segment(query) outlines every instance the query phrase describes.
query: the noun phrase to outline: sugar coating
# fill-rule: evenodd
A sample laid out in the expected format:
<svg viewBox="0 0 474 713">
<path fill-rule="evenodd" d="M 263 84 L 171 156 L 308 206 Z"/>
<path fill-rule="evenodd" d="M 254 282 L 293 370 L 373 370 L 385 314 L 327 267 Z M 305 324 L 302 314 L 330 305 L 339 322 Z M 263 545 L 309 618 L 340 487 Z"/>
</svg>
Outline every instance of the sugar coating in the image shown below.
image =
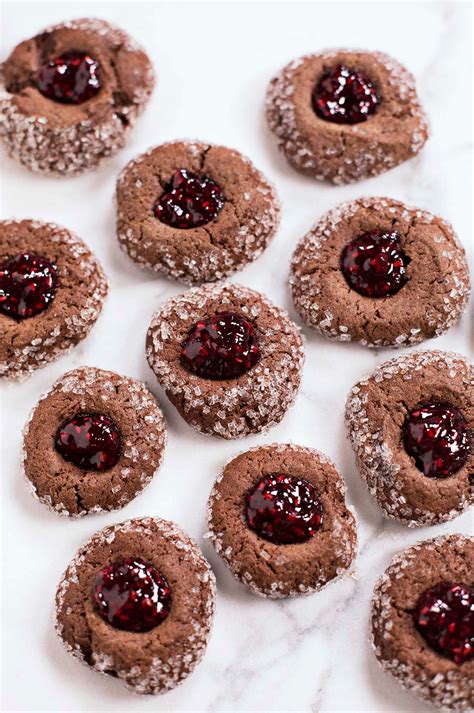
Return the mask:
<svg viewBox="0 0 474 713">
<path fill-rule="evenodd" d="M 353 386 L 347 398 L 345 416 L 347 433 L 355 454 L 359 471 L 366 481 L 369 491 L 383 511 L 386 517 L 398 520 L 411 527 L 435 524 L 448 521 L 456 517 L 466 510 L 474 500 L 463 495 L 460 499 L 457 507 L 442 513 L 410 506 L 403 493 L 403 482 L 397 477 L 400 470 L 400 465 L 396 456 L 385 441 L 379 424 L 372 423 L 366 410 L 369 398 L 367 387 L 371 382 L 380 384 L 401 374 L 408 383 L 421 374 L 424 368 L 431 365 L 448 372 L 451 379 L 460 378 L 463 384 L 463 390 L 469 392 L 474 386 L 474 373 L 472 368 L 463 356 L 454 352 L 432 351 L 423 351 L 403 355 L 383 363 L 366 379 L 360 381 Z"/>
<path fill-rule="evenodd" d="M 250 572 L 241 570 L 236 566 L 239 561 L 239 552 L 233 552 L 231 547 L 225 548 L 223 544 L 224 533 L 216 530 L 213 524 L 213 508 L 216 501 L 222 497 L 218 487 L 229 464 L 240 455 L 246 453 L 267 451 L 283 453 L 290 451 L 307 454 L 338 471 L 330 458 L 319 450 L 290 443 L 273 443 L 262 446 L 257 446 L 241 451 L 226 462 L 216 479 L 210 493 L 207 506 L 207 516 L 208 530 L 204 537 L 212 542 L 216 552 L 222 559 L 236 580 L 248 587 L 255 594 L 265 598 L 279 599 L 312 594 L 343 577 L 357 556 L 357 534 L 355 545 L 350 535 L 358 532 L 354 508 L 345 504 L 350 516 L 344 522 L 336 517 L 333 523 L 333 559 L 337 559 L 341 564 L 337 569 L 337 576 L 330 578 L 330 574 L 321 568 L 311 587 L 300 583 L 297 588 L 288 590 L 288 581 L 276 578 L 269 588 L 263 587 L 255 581 Z M 284 577 L 286 562 L 284 545 L 281 549 L 281 555 L 277 558 L 271 557 L 265 549 L 265 542 L 262 538 L 260 556 L 270 562 L 277 578 L 279 573 Z M 346 488 L 343 479 L 339 477 L 335 485 L 345 502 Z"/>
<path fill-rule="evenodd" d="M 290 321 L 286 312 L 270 303 L 263 295 L 240 285 L 232 284 L 207 286 L 190 290 L 184 294 L 170 300 L 154 315 L 148 333 L 147 359 L 158 380 L 172 402 L 179 405 L 182 415 L 192 427 L 202 433 L 219 436 L 228 439 L 237 438 L 252 432 L 261 432 L 280 422 L 287 410 L 294 403 L 299 386 L 304 359 L 303 341 L 298 327 Z M 258 334 L 263 357 L 251 370 L 223 387 L 221 382 L 212 382 L 216 389 L 203 388 L 203 380 L 189 373 L 179 363 L 172 363 L 165 353 L 166 347 L 181 340 L 192 325 L 206 314 L 208 304 L 214 300 L 219 300 L 222 310 L 231 309 L 233 304 L 239 302 L 239 311 L 250 320 L 256 320 L 264 308 L 278 321 L 278 332 L 259 323 Z M 211 414 L 211 408 L 217 417 L 209 424 L 203 422 L 201 415 Z M 279 349 L 282 353 L 278 360 L 271 358 Z M 183 322 L 185 326 L 182 338 Z"/>
<path fill-rule="evenodd" d="M 371 642 L 376 657 L 383 669 L 397 679 L 401 686 L 417 697 L 432 704 L 442 711 L 470 711 L 474 705 L 474 697 L 473 682 L 468 672 L 464 673 L 462 666 L 444 673 L 439 672 L 432 678 L 418 666 L 414 666 L 408 661 L 395 658 L 388 660 L 375 639 L 377 632 L 393 643 L 394 637 L 391 632 L 392 626 L 392 600 L 390 594 L 390 583 L 395 579 L 403 579 L 406 575 L 406 570 L 415 566 L 423 567 L 423 555 L 440 547 L 444 548 L 457 547 L 462 550 L 468 543 L 473 542 L 472 538 L 463 535 L 455 534 L 441 536 L 430 540 L 422 541 L 396 555 L 385 572 L 376 583 L 372 600 L 371 623 Z M 401 651 L 401 658 L 406 658 Z"/>
<path fill-rule="evenodd" d="M 324 214 L 301 240 L 293 255 L 290 272 L 290 285 L 295 306 L 305 323 L 323 336 L 332 340 L 349 342 L 355 339 L 346 325 L 335 326 L 334 316 L 321 297 L 311 278 L 315 269 L 324 270 L 323 246 L 336 234 L 341 223 L 349 220 L 365 209 L 378 213 L 383 217 L 389 216 L 391 220 L 415 221 L 419 224 L 431 224 L 435 219 L 440 228 L 440 234 L 434 238 L 436 243 L 445 243 L 449 250 L 444 251 L 444 257 L 450 262 L 450 269 L 443 280 L 443 305 L 441 310 L 427 302 L 426 309 L 427 321 L 433 337 L 439 336 L 456 324 L 467 305 L 470 294 L 470 284 L 465 252 L 451 224 L 447 221 L 424 210 L 388 198 L 367 196 L 351 201 L 344 202 Z M 402 332 L 392 339 L 373 339 L 368 337 L 356 340 L 364 346 L 375 348 L 388 346 L 396 348 L 414 345 L 426 339 L 427 335 L 416 324 L 407 332 Z M 315 265 L 310 274 L 305 267 L 309 264 Z M 409 282 L 402 288 L 406 293 L 410 288 Z M 449 235 L 449 243 L 445 236 Z"/>
<path fill-rule="evenodd" d="M 123 681 L 128 689 L 137 694 L 161 694 L 173 689 L 188 677 L 203 657 L 210 635 L 215 609 L 216 584 L 214 575 L 209 564 L 194 541 L 175 523 L 156 517 L 143 517 L 108 526 L 94 534 L 77 552 L 62 577 L 58 585 L 53 616 L 54 627 L 65 648 L 74 658 L 100 673 L 116 676 Z M 176 557 L 186 562 L 196 573 L 197 581 L 204 585 L 200 587 L 201 596 L 205 596 L 204 607 L 205 614 L 204 621 L 196 619 L 192 624 L 194 633 L 180 642 L 180 650 L 164 660 L 157 657 L 153 658 L 148 667 L 136 665 L 126 670 L 118 668 L 113 654 L 93 649 L 87 660 L 79 645 L 73 646 L 67 643 L 64 637 L 64 627 L 59 617 L 65 612 L 65 597 L 70 588 L 75 588 L 79 584 L 78 573 L 87 556 L 99 546 L 113 542 L 117 532 L 126 533 L 139 533 L 144 538 L 160 537 L 166 540 L 170 549 L 176 552 Z"/>
<path fill-rule="evenodd" d="M 402 65 L 385 53 L 340 48 L 306 55 L 287 64 L 270 82 L 265 101 L 266 116 L 269 127 L 276 137 L 278 146 L 296 168 L 321 180 L 329 180 L 336 184 L 345 184 L 380 174 L 420 151 L 428 134 L 428 121 L 417 96 L 414 78 Z M 370 57 L 383 68 L 387 76 L 386 83 L 398 93 L 399 102 L 416 122 L 411 134 L 409 152 L 403 159 L 399 157 L 396 148 L 378 141 L 364 125 L 346 125 L 328 141 L 323 155 L 315 151 L 309 135 L 301 127 L 294 98 L 298 70 L 302 65 L 315 59 L 329 60 L 340 57 L 341 53 L 361 53 Z M 355 154 L 353 144 L 348 151 L 346 141 L 351 135 L 359 137 L 363 145 Z M 347 156 L 335 171 L 327 159 L 336 158 Z M 315 133 L 319 120 L 315 115 Z"/>
<path fill-rule="evenodd" d="M 87 297 L 76 314 L 65 314 L 63 318 L 53 325 L 48 335 L 42 338 L 32 335 L 31 341 L 19 348 L 12 343 L 8 360 L 0 362 L 0 377 L 11 379 L 25 379 L 35 370 L 42 367 L 67 353 L 80 341 L 85 339 L 99 317 L 109 287 L 107 279 L 100 264 L 88 247 L 80 238 L 67 229 L 54 223 L 43 223 L 39 221 L 28 221 L 32 229 L 38 232 L 38 239 L 45 232 L 51 240 L 67 247 L 71 257 L 78 265 L 82 275 L 89 288 Z M 7 220 L 1 222 L 1 226 L 8 229 L 9 226 L 15 227 L 19 221 Z M 61 281 L 57 290 L 61 291 Z M 40 314 L 36 319 L 42 319 Z M 48 310 L 42 314 L 47 315 Z"/>
<path fill-rule="evenodd" d="M 116 106 L 112 112 L 104 112 L 102 121 L 92 121 L 86 118 L 68 127 L 52 127 L 45 116 L 24 114 L 14 102 L 14 95 L 7 92 L 4 82 L 2 68 L 0 64 L 0 137 L 4 142 L 10 156 L 33 171 L 62 175 L 76 175 L 97 166 L 106 158 L 112 155 L 124 146 L 129 132 L 144 108 L 154 87 L 155 78 L 152 66 L 149 62 L 139 77 L 131 104 L 127 106 Z M 85 18 L 61 23 L 47 28 L 40 34 L 54 33 L 64 29 L 85 31 L 105 39 L 111 47 L 118 46 L 128 52 L 143 52 L 142 48 L 126 33 L 117 27 L 102 20 Z"/>
<path fill-rule="evenodd" d="M 143 223 L 149 216 L 138 213 L 134 223 L 127 220 L 120 206 L 123 199 L 129 197 L 128 183 L 132 182 L 135 187 L 141 188 L 140 169 L 153 155 L 156 149 L 171 148 L 176 144 L 185 146 L 191 156 L 200 156 L 203 164 L 210 149 L 222 147 L 192 139 L 166 142 L 157 147 L 152 147 L 135 159 L 131 160 L 120 173 L 117 182 L 117 234 L 120 247 L 141 268 L 164 274 L 169 277 L 191 285 L 206 282 L 219 281 L 242 268 L 249 262 L 258 258 L 267 246 L 278 226 L 280 215 L 280 202 L 275 188 L 253 164 L 247 156 L 233 150 L 234 160 L 251 167 L 256 187 L 244 194 L 244 200 L 251 205 L 253 195 L 259 194 L 265 198 L 265 207 L 256 209 L 255 216 L 248 215 L 241 220 L 239 228 L 232 236 L 232 242 L 215 240 L 213 223 L 201 226 L 200 230 L 206 232 L 209 238 L 209 244 L 196 255 L 180 255 L 178 261 L 165 241 L 162 246 L 155 246 L 159 254 L 158 259 L 152 260 L 142 251 L 151 246 L 143 233 Z M 227 186 L 223 183 L 221 187 L 225 195 Z M 185 240 L 185 235 L 180 235 L 179 240 Z M 142 210 L 142 206 L 138 205 L 138 210 Z"/>
</svg>

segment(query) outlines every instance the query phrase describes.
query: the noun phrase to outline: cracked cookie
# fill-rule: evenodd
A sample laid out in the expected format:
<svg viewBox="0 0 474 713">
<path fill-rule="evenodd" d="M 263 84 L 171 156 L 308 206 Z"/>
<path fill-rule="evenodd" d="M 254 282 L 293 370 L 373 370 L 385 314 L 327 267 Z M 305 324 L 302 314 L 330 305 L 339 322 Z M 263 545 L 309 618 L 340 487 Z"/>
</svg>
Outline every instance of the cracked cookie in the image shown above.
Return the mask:
<svg viewBox="0 0 474 713">
<path fill-rule="evenodd" d="M 299 387 L 304 359 L 303 343 L 299 328 L 290 320 L 285 312 L 272 304 L 260 293 L 235 284 L 196 288 L 168 301 L 154 316 L 147 335 L 146 353 L 149 364 L 168 397 L 185 421 L 199 432 L 230 439 L 261 432 L 280 422 L 288 409 L 293 403 Z"/>
<path fill-rule="evenodd" d="M 235 577 L 258 595 L 279 598 L 315 592 L 347 571 L 355 557 L 357 535 L 354 515 L 345 503 L 345 485 L 334 464 L 324 455 L 313 449 L 287 444 L 275 444 L 251 449 L 229 461 L 216 481 L 209 497 L 209 537 L 219 555 Z"/>
<path fill-rule="evenodd" d="M 166 440 L 166 424 L 162 413 L 154 397 L 145 385 L 135 379 L 92 367 L 82 367 L 66 373 L 55 382 L 49 392 L 42 397 L 34 409 L 24 431 L 23 467 L 29 489 L 41 503 L 60 515 L 77 517 L 121 508 L 137 496 L 150 482 L 162 461 Z"/>
<path fill-rule="evenodd" d="M 154 72 L 148 56 L 126 33 L 102 20 L 94 19 L 77 19 L 49 27 L 34 37 L 19 44 L 2 65 L 2 81 L 5 91 L 0 103 L 0 135 L 10 155 L 31 170 L 66 175 L 73 175 L 94 168 L 106 157 L 115 153 L 124 146 L 128 132 L 145 105 L 154 87 Z"/>
<path fill-rule="evenodd" d="M 471 437 L 474 432 L 474 372 L 472 366 L 460 354 L 438 351 L 425 351 L 401 356 L 386 362 L 376 369 L 369 378 L 359 382 L 351 389 L 346 406 L 346 425 L 359 470 L 366 481 L 369 489 L 386 516 L 397 519 L 410 526 L 431 525 L 449 520 L 460 514 L 474 502 L 474 454 Z"/>
<path fill-rule="evenodd" d="M 288 64 L 270 83 L 266 99 L 266 116 L 269 127 L 290 164 L 299 171 L 321 180 L 327 180 L 339 184 L 353 182 L 377 175 L 416 155 L 422 148 L 428 137 L 428 123 L 416 93 L 414 77 L 394 59 L 383 53 L 342 50 L 331 50 L 319 54 L 307 55 Z"/>
<path fill-rule="evenodd" d="M 438 216 L 388 198 L 368 197 L 344 203 L 326 213 L 300 242 L 292 257 L 290 283 L 295 307 L 306 324 L 328 338 L 340 341 L 355 341 L 369 347 L 408 346 L 440 335 L 456 323 L 466 307 L 470 292 L 470 279 L 465 253 L 450 224 Z"/>
<path fill-rule="evenodd" d="M 85 243 L 67 229 L 53 224 L 30 220 L 0 220 L 0 330 L 2 334 L 0 345 L 0 376 L 15 378 L 24 376 L 54 360 L 86 337 L 98 318 L 108 289 L 107 280 L 99 263 Z"/>
<path fill-rule="evenodd" d="M 121 679 L 131 691 L 142 694 L 161 694 L 173 689 L 188 677 L 203 657 L 211 631 L 215 605 L 215 579 L 209 565 L 196 544 L 183 530 L 173 523 L 159 518 L 145 517 L 109 526 L 96 533 L 79 549 L 60 581 L 56 595 L 55 624 L 58 635 L 72 656 L 99 672 Z"/>
<path fill-rule="evenodd" d="M 460 534 L 452 534 L 420 542 L 397 555 L 376 585 L 372 602 L 372 638 L 376 656 L 384 670 L 389 673 L 406 689 L 419 698 L 443 710 L 464 711 L 474 708 L 474 591 L 472 575 L 474 568 L 474 539 Z"/>
<path fill-rule="evenodd" d="M 120 246 L 137 264 L 189 284 L 197 284 L 219 280 L 233 273 L 257 258 L 266 247 L 276 231 L 279 220 L 279 203 L 274 189 L 246 157 L 233 149 L 192 141 L 175 141 L 155 147 L 128 164 L 117 181 L 117 233 Z"/>
</svg>

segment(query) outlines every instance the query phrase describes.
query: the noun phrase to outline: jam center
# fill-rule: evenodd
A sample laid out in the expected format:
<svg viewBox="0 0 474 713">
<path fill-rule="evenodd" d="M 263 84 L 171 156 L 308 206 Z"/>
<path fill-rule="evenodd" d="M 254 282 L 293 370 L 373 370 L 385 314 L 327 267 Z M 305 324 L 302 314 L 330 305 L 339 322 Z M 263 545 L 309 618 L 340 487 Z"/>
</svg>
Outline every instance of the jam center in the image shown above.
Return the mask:
<svg viewBox="0 0 474 713">
<path fill-rule="evenodd" d="M 469 456 L 470 444 L 469 430 L 466 421 L 458 409 L 450 404 L 436 403 L 428 403 L 412 410 L 406 419 L 403 428 L 404 447 L 407 453 L 415 459 L 416 466 L 425 476 L 437 478 L 445 478 L 460 470 L 465 464 Z"/>
<path fill-rule="evenodd" d="M 56 450 L 66 462 L 70 462 L 82 470 L 105 471 L 116 465 L 121 453 L 121 438 L 119 430 L 111 418 L 102 414 L 80 414 L 62 424 L 57 430 L 54 441 Z"/>
<path fill-rule="evenodd" d="M 442 582 L 434 587 L 426 590 L 421 595 L 413 612 L 413 620 L 417 629 L 432 648 L 460 665 L 472 659 L 474 655 L 474 587 L 459 583 Z"/>
<path fill-rule="evenodd" d="M 36 84 L 39 91 L 46 97 L 60 103 L 71 104 L 80 104 L 95 96 L 101 90 L 101 70 L 99 62 L 85 52 L 73 50 L 62 54 L 49 61 L 38 70 L 36 77 Z"/>
<path fill-rule="evenodd" d="M 387 297 L 395 294 L 407 283 L 406 269 L 411 259 L 403 252 L 400 243 L 400 238 L 397 232 L 389 233 L 375 230 L 363 234 L 350 241 L 344 248 L 341 255 L 341 270 L 349 286 L 361 295 L 374 298 Z"/>
<path fill-rule="evenodd" d="M 361 72 L 343 65 L 337 65 L 319 79 L 312 92 L 312 103 L 315 113 L 321 118 L 327 121 L 342 124 L 356 124 L 367 120 L 376 112 L 381 100 L 376 88 L 367 76 Z"/>
<path fill-rule="evenodd" d="M 223 208 L 225 199 L 221 188 L 209 177 L 193 173 L 185 169 L 181 169 L 176 171 L 162 194 L 155 203 L 153 211 L 155 216 L 163 223 L 172 227 L 182 229 L 198 228 L 214 220 Z"/>
<path fill-rule="evenodd" d="M 158 626 L 170 614 L 171 604 L 171 590 L 167 579 L 152 565 L 136 557 L 131 557 L 109 565 L 97 573 L 93 587 L 93 593 L 97 609 L 102 618 L 116 628 L 132 632 L 146 632 Z"/>
<path fill-rule="evenodd" d="M 220 312 L 207 319 L 200 320 L 192 327 L 182 345 L 181 358 L 181 364 L 190 372 L 204 378 L 216 380 L 232 379 L 240 376 L 250 369 L 259 361 L 261 354 L 255 329 L 252 323 L 242 315 L 231 312 Z"/>
<path fill-rule="evenodd" d="M 273 473 L 264 476 L 249 490 L 245 497 L 244 515 L 248 527 L 257 533 L 260 537 L 276 544 L 293 544 L 305 542 L 315 535 L 321 526 L 323 515 L 323 506 L 316 493 L 314 486 L 308 481 L 302 478 L 281 473 Z"/>
<path fill-rule="evenodd" d="M 0 263 L 0 311 L 4 314 L 17 320 L 28 319 L 44 311 L 54 299 L 58 282 L 58 274 L 56 264 L 42 257 L 28 253 L 23 253 Z"/>
</svg>

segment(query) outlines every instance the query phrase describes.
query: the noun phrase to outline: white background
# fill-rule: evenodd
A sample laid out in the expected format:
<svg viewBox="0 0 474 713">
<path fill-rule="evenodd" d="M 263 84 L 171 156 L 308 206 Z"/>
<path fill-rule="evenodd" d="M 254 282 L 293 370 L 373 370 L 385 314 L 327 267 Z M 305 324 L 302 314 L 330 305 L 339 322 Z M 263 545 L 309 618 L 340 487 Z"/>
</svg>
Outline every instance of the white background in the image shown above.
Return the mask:
<svg viewBox="0 0 474 713">
<path fill-rule="evenodd" d="M 116 175 L 128 160 L 154 144 L 174 138 L 191 137 L 229 145 L 246 152 L 276 185 L 283 204 L 281 229 L 265 254 L 233 279 L 268 294 L 278 304 L 291 309 L 287 285 L 288 260 L 297 242 L 322 212 L 343 200 L 366 195 L 388 195 L 436 212 L 452 221 L 467 249 L 471 239 L 471 140 L 470 9 L 467 4 L 265 3 L 43 3 L 4 3 L 2 29 L 3 58 L 20 41 L 52 22 L 91 14 L 117 22 L 146 46 L 157 70 L 158 85 L 149 107 L 126 148 L 100 170 L 75 179 L 55 179 L 32 174 L 2 155 L 2 217 L 54 220 L 74 230 L 95 250 L 111 280 L 111 292 L 103 313 L 90 338 L 70 354 L 32 376 L 26 383 L 5 385 L 2 395 L 3 413 L 2 437 L 3 583 L 4 709 L 28 711 L 250 711 L 429 711 L 380 671 L 368 646 L 367 627 L 370 595 L 374 582 L 395 552 L 419 539 L 445 532 L 468 532 L 472 527 L 469 513 L 444 526 L 411 530 L 383 519 L 360 480 L 343 430 L 343 405 L 350 385 L 394 352 L 372 352 L 360 347 L 327 342 L 307 331 L 307 356 L 302 387 L 294 409 L 271 433 L 231 443 L 198 436 L 178 416 L 159 390 L 144 357 L 144 336 L 152 314 L 165 299 L 183 290 L 180 285 L 140 272 L 118 249 L 114 232 L 113 192 Z M 218 604 L 214 632 L 204 661 L 181 687 L 162 698 L 137 698 L 114 679 L 101 677 L 66 656 L 52 630 L 50 618 L 56 582 L 77 548 L 93 531 L 113 522 L 139 515 L 158 515 L 175 520 L 202 544 L 218 576 Z M 280 602 L 258 599 L 234 581 L 203 539 L 205 504 L 212 482 L 226 459 L 251 445 L 287 440 L 321 449 L 334 459 L 348 484 L 348 500 L 356 507 L 361 551 L 350 576 L 312 597 Z M 284 63 L 302 54 L 331 46 L 381 49 L 394 55 L 416 74 L 420 93 L 432 122 L 432 137 L 420 156 L 385 175 L 346 187 L 332 187 L 301 176 L 285 165 L 263 123 L 262 104 L 267 81 Z M 163 467 L 147 491 L 120 512 L 70 521 L 49 513 L 29 496 L 20 474 L 21 428 L 38 398 L 65 370 L 85 364 L 95 365 L 144 379 L 158 396 L 169 424 L 169 443 Z M 425 345 L 469 353 L 468 316 L 448 334 Z"/>
</svg>

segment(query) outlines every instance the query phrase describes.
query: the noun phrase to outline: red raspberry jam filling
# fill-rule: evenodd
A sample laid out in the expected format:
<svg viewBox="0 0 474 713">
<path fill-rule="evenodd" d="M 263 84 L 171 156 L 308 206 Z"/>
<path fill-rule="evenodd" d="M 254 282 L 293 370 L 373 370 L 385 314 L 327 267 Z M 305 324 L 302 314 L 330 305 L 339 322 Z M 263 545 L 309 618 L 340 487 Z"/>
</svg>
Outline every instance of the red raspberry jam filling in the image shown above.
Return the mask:
<svg viewBox="0 0 474 713">
<path fill-rule="evenodd" d="M 237 378 L 253 367 L 260 359 L 261 354 L 255 329 L 252 323 L 242 315 L 231 312 L 221 312 L 214 314 L 211 318 L 199 320 L 190 330 L 185 340 L 182 344 L 181 363 L 188 371 L 201 377 L 214 380 L 221 380 Z"/>
<path fill-rule="evenodd" d="M 29 253 L 22 253 L 4 261 L 0 265 L 0 311 L 7 316 L 20 320 L 31 318 L 44 311 L 53 300 L 56 292 L 58 281 L 57 267 L 54 263 L 42 257 Z"/>
<path fill-rule="evenodd" d="M 397 232 L 389 233 L 375 230 L 363 234 L 350 241 L 344 248 L 341 255 L 341 270 L 349 286 L 361 295 L 374 298 L 391 296 L 398 292 L 407 282 L 406 268 L 411 259 L 403 251 L 400 244 L 400 238 Z"/>
<path fill-rule="evenodd" d="M 263 476 L 245 496 L 244 516 L 248 527 L 257 533 L 260 537 L 276 544 L 293 544 L 305 542 L 315 535 L 321 526 L 323 515 L 323 508 L 313 485 L 305 479 L 281 473 L 274 473 Z"/>
<path fill-rule="evenodd" d="M 469 429 L 464 418 L 458 409 L 450 404 L 436 403 L 428 403 L 413 409 L 404 421 L 403 432 L 404 446 L 407 453 L 415 459 L 416 466 L 425 476 L 437 478 L 445 478 L 455 473 L 464 466 L 469 455 L 470 445 Z"/>
<path fill-rule="evenodd" d="M 169 615 L 171 607 L 171 590 L 167 579 L 152 565 L 136 557 L 131 557 L 111 564 L 97 573 L 93 587 L 94 597 L 100 616 L 115 628 L 132 632 L 146 632 L 156 627 Z"/>
<path fill-rule="evenodd" d="M 71 104 L 80 104 L 95 96 L 101 90 L 101 70 L 99 62 L 85 52 L 74 50 L 66 52 L 51 60 L 41 67 L 36 74 L 36 85 L 39 91 L 46 97 L 60 103 Z"/>
<path fill-rule="evenodd" d="M 171 180 L 166 186 L 164 191 L 154 205 L 154 215 L 163 223 L 174 228 L 187 229 L 200 227 L 214 220 L 223 208 L 225 198 L 221 189 L 211 178 L 204 176 L 200 176 L 185 169 L 179 169 L 174 174 Z"/>
<path fill-rule="evenodd" d="M 423 637 L 432 648 L 460 665 L 472 659 L 474 655 L 474 587 L 459 583 L 442 582 L 432 588 L 425 590 L 420 597 L 413 612 L 413 620 L 416 627 Z"/>
<path fill-rule="evenodd" d="M 324 120 L 341 124 L 356 124 L 367 120 L 376 112 L 381 100 L 376 88 L 365 74 L 352 68 L 342 65 L 337 65 L 319 79 L 312 92 L 312 102 L 315 113 Z"/>
<path fill-rule="evenodd" d="M 112 419 L 102 414 L 80 414 L 62 424 L 58 429 L 55 436 L 55 448 L 65 461 L 70 462 L 79 468 L 86 471 L 106 471 L 116 465 L 121 453 L 121 438 L 119 430 Z"/>
</svg>

